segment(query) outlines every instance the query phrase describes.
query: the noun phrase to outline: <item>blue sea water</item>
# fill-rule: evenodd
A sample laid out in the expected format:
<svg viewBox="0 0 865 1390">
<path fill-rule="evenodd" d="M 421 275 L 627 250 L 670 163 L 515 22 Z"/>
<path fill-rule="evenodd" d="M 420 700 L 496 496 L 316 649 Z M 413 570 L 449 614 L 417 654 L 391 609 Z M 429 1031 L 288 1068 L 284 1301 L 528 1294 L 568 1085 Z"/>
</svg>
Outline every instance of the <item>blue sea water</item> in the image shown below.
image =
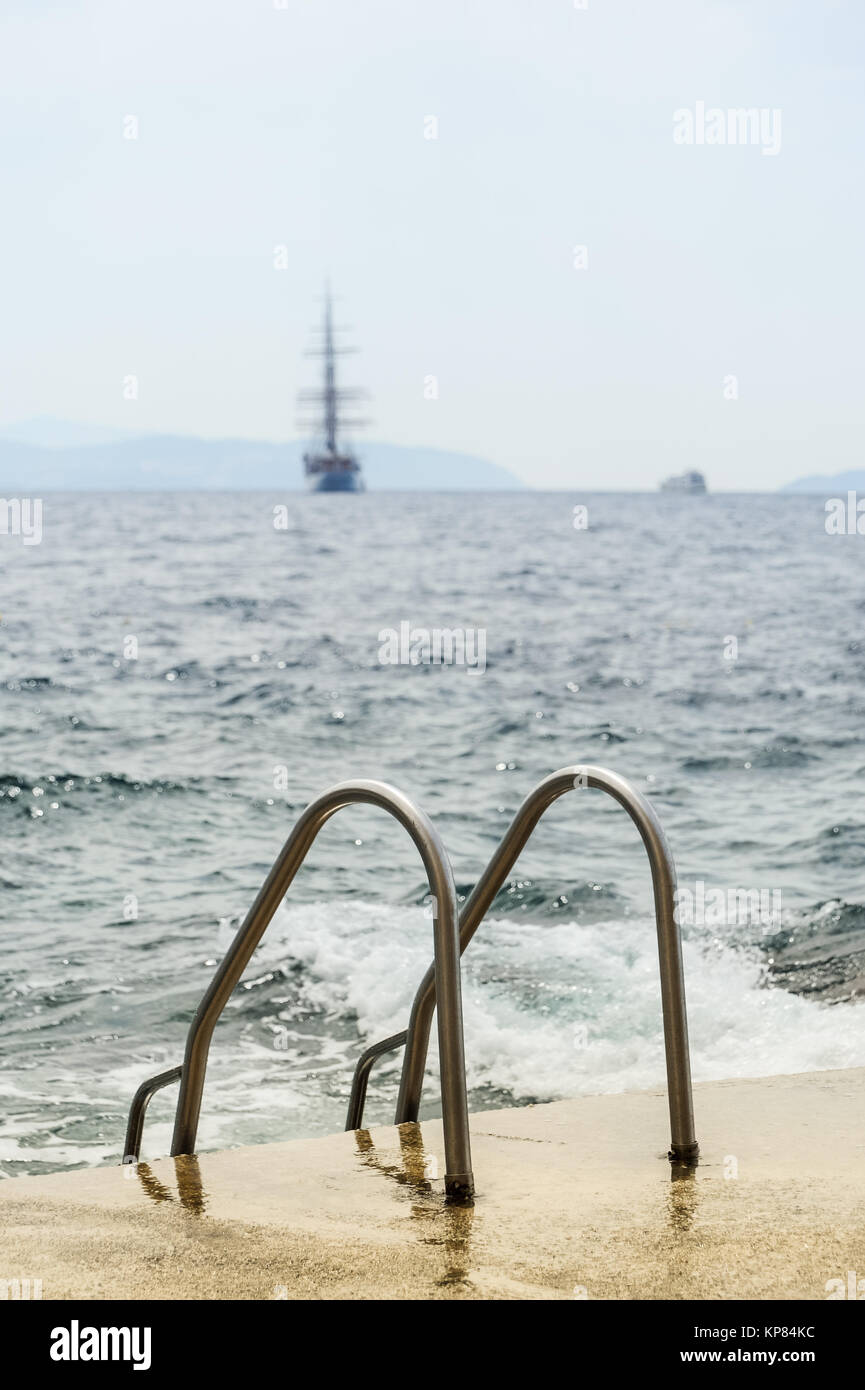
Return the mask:
<svg viewBox="0 0 865 1390">
<path fill-rule="evenodd" d="M 684 929 L 694 1079 L 865 1065 L 865 916 L 861 782 L 865 768 L 865 591 L 862 537 L 827 535 L 819 496 L 572 495 L 529 492 L 497 495 L 54 494 L 45 498 L 42 544 L 0 536 L 0 781 L 2 965 L 0 976 L 0 1173 L 35 1172 L 119 1158 L 129 1100 L 141 1079 L 181 1060 L 188 1020 L 302 806 L 332 783 L 353 776 L 385 778 L 419 801 L 440 827 L 462 892 L 471 887 L 525 793 L 547 773 L 568 763 L 599 762 L 630 778 L 657 806 L 676 857 L 682 885 L 770 893 L 783 910 L 772 920 L 695 921 Z M 561 799 L 547 814 L 463 961 L 466 1038 L 472 1108 L 655 1085 L 665 1077 L 649 873 L 639 838 L 622 810 L 595 792 Z M 215 1033 L 199 1137 L 203 1149 L 341 1129 L 352 1069 L 363 1045 L 404 1026 L 414 989 L 432 954 L 423 870 L 404 831 L 381 812 L 350 807 L 326 826 Z M 485 666 L 382 663 L 382 633 L 407 622 L 415 629 L 471 629 L 485 639 Z M 152 1102 L 144 1154 L 167 1153 L 175 1090 Z M 397 1062 L 374 1072 L 367 1119 L 392 1117 Z M 423 1113 L 438 1113 L 433 1054 Z M 576 504 L 588 506 L 588 527 L 573 527 Z"/>
</svg>

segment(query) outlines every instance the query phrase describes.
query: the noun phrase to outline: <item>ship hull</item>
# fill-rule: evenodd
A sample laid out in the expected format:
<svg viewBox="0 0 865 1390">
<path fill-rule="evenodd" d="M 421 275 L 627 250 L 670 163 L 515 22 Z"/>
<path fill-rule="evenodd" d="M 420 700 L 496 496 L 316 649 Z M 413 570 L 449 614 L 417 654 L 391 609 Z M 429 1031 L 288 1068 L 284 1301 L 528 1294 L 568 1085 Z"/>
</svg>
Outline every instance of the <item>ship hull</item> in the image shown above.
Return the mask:
<svg viewBox="0 0 865 1390">
<path fill-rule="evenodd" d="M 308 479 L 310 491 L 317 493 L 331 493 L 335 492 L 346 493 L 359 493 L 364 491 L 364 484 L 359 472 L 324 472 L 313 476 Z"/>
</svg>

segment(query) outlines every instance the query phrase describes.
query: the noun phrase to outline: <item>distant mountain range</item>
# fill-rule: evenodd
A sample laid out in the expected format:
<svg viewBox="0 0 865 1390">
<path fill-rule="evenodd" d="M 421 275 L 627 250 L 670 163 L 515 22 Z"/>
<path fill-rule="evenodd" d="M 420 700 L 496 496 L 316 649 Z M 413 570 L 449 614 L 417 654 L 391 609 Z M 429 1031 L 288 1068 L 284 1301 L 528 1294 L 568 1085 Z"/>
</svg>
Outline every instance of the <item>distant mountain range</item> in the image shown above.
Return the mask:
<svg viewBox="0 0 865 1390">
<path fill-rule="evenodd" d="M 302 454 L 309 446 L 306 440 L 272 443 L 240 439 L 211 440 L 181 435 L 137 435 L 43 417 L 0 428 L 0 495 L 58 490 L 295 490 L 303 488 Z M 498 490 L 523 488 L 524 484 L 504 468 L 476 456 L 435 449 L 369 442 L 359 451 L 367 486 L 375 490 Z"/>
<path fill-rule="evenodd" d="M 781 492 L 818 493 L 826 495 L 836 495 L 852 491 L 865 492 L 865 470 L 855 470 L 833 475 L 812 475 L 798 479 L 781 488 Z"/>
</svg>

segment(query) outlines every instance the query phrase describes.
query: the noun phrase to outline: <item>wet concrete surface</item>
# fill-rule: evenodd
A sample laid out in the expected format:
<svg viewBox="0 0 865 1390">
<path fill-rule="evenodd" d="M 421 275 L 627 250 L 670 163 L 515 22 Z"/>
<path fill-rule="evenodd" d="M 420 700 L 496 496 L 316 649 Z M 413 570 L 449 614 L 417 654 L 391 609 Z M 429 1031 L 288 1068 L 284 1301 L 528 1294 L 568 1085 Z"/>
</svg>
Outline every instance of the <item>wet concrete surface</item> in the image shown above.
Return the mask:
<svg viewBox="0 0 865 1390">
<path fill-rule="evenodd" d="M 664 1091 L 601 1096 L 472 1115 L 472 1142 L 477 1195 L 474 1207 L 451 1207 L 444 1202 L 441 1124 L 436 1121 L 138 1164 L 0 1182 L 0 1279 L 42 1279 L 43 1298 L 460 1299 L 826 1299 L 833 1281 L 865 1268 L 865 1069 L 703 1084 L 694 1089 L 701 1162 L 692 1170 L 675 1169 L 667 1159 L 668 1118 Z"/>
</svg>

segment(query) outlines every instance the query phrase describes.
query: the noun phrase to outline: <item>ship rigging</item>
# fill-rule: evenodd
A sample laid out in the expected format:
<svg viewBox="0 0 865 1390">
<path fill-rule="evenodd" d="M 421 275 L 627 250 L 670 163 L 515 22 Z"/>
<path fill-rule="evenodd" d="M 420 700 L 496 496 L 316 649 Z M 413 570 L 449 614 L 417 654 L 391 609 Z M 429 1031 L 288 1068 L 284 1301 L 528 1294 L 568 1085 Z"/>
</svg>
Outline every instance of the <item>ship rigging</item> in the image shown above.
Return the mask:
<svg viewBox="0 0 865 1390">
<path fill-rule="evenodd" d="M 339 435 L 344 429 L 365 424 L 365 420 L 343 414 L 341 407 L 347 403 L 356 403 L 368 395 L 362 388 L 337 386 L 335 358 L 357 350 L 353 347 L 336 346 L 329 286 L 325 292 L 321 343 L 306 354 L 323 358 L 323 387 L 301 391 L 298 397 L 299 404 L 305 407 L 319 405 L 321 412 L 315 420 L 300 422 L 304 428 L 312 427 L 316 432 L 315 444 L 303 455 L 304 471 L 308 486 L 315 492 L 359 492 L 364 490 L 363 476 L 357 455 L 351 447 L 339 443 Z"/>
</svg>

